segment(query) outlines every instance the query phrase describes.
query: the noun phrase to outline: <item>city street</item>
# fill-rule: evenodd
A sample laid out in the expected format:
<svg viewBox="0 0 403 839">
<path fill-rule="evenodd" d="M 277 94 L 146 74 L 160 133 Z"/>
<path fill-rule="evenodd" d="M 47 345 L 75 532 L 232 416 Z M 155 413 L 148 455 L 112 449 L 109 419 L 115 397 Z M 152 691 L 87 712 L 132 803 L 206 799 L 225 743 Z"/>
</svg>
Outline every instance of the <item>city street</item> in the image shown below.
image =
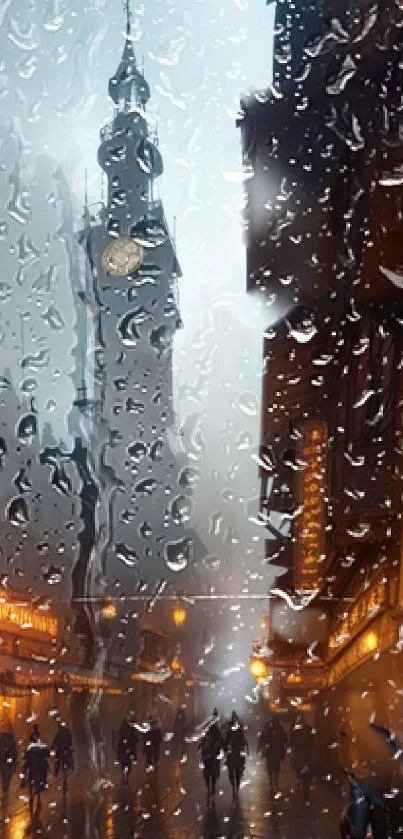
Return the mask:
<svg viewBox="0 0 403 839">
<path fill-rule="evenodd" d="M 286 762 L 280 783 L 281 789 L 273 808 L 270 802 L 265 768 L 252 753 L 249 759 L 237 806 L 232 802 L 226 769 L 222 769 L 215 806 L 209 808 L 194 746 L 187 761 L 182 763 L 163 754 L 157 775 L 145 774 L 142 757 L 132 774 L 129 788 L 124 787 L 117 769 L 107 773 L 98 783 L 88 769 L 79 768 L 70 780 L 67 794 L 64 801 L 60 782 L 50 775 L 49 789 L 44 793 L 40 814 L 31 814 L 26 789 L 20 789 L 16 778 L 2 812 L 0 839 L 17 839 L 44 834 L 52 839 L 114 839 L 201 839 L 205 837 L 233 837 L 237 839 L 283 839 L 298 835 L 299 839 L 327 836 L 332 839 L 339 836 L 340 794 L 321 784 L 312 788 L 312 805 L 304 805 L 299 790 L 295 790 L 295 778 Z"/>
</svg>

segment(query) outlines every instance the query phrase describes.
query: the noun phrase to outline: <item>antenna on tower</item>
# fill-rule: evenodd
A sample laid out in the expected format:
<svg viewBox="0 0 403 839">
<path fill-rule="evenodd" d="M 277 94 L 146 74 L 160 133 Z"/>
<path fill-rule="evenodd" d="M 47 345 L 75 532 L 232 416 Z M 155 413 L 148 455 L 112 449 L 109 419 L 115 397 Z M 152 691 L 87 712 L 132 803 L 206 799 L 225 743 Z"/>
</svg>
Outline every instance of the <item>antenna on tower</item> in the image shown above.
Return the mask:
<svg viewBox="0 0 403 839">
<path fill-rule="evenodd" d="M 124 10 L 126 13 L 126 34 L 129 36 L 131 33 L 131 21 L 132 15 L 130 5 L 130 0 L 124 0 Z"/>
<path fill-rule="evenodd" d="M 141 65 L 141 71 L 143 76 L 144 76 L 145 68 L 145 59 L 144 54 L 142 54 Z"/>
<path fill-rule="evenodd" d="M 88 171 L 86 167 L 85 169 L 85 189 L 84 204 L 84 208 L 87 213 L 88 210 Z"/>
<path fill-rule="evenodd" d="M 173 219 L 173 241 L 176 249 L 176 235 L 177 219 L 176 214 Z"/>
</svg>

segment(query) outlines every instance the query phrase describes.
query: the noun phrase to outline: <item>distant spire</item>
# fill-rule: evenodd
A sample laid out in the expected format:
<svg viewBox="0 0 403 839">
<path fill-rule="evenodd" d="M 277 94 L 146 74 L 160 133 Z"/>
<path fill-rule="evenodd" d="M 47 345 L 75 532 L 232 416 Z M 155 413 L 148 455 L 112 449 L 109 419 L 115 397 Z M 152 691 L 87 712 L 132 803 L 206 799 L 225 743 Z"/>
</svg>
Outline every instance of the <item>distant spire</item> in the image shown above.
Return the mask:
<svg viewBox="0 0 403 839">
<path fill-rule="evenodd" d="M 124 0 L 124 9 L 126 13 L 126 35 L 130 37 L 131 31 L 131 19 L 132 15 L 130 5 L 130 0 Z"/>
<path fill-rule="evenodd" d="M 85 211 L 88 211 L 88 171 L 86 167 L 85 169 L 85 190 L 84 203 L 84 207 Z"/>
</svg>

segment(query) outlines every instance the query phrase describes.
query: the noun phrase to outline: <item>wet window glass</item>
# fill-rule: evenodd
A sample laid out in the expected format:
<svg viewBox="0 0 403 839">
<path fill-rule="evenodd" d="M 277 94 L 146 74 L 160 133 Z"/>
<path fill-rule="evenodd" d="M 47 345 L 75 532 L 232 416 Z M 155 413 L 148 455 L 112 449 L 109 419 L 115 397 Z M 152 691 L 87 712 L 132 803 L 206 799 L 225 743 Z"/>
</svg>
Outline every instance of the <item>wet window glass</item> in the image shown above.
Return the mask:
<svg viewBox="0 0 403 839">
<path fill-rule="evenodd" d="M 53 839 L 207 839 L 211 837 L 397 839 L 403 828 L 403 618 L 402 499 L 403 440 L 402 49 L 403 6 L 399 0 L 227 0 L 223 3 L 119 0 L 3 0 L 0 4 L 0 720 L 0 839 L 45 835 Z"/>
</svg>

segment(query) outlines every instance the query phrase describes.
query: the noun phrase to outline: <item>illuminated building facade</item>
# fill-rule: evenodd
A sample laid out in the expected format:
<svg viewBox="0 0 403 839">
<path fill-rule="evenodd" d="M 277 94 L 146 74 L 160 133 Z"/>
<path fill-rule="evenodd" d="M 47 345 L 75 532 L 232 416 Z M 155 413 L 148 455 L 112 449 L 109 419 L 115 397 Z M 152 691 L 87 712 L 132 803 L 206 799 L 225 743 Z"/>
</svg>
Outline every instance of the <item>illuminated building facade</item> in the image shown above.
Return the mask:
<svg viewBox="0 0 403 839">
<path fill-rule="evenodd" d="M 394 3 L 385 3 L 372 21 L 369 8 L 353 15 L 353 4 L 345 3 L 335 11 L 333 2 L 298 4 L 278 2 L 274 64 L 274 89 L 243 101 L 240 120 L 246 180 L 247 291 L 264 296 L 283 315 L 269 325 L 264 336 L 261 441 L 261 510 L 268 525 L 267 558 L 287 566 L 289 573 L 278 582 L 289 594 L 314 595 L 309 606 L 300 612 L 285 607 L 283 599 L 272 603 L 272 663 L 277 675 L 278 704 L 294 708 L 314 702 L 320 718 L 328 720 L 330 742 L 342 725 L 365 725 L 374 711 L 380 723 L 401 726 L 396 691 L 402 688 L 401 663 L 402 565 L 401 554 L 403 343 L 401 331 L 403 244 L 398 232 L 401 217 L 403 148 L 399 131 L 400 81 L 395 74 L 401 55 L 401 14 Z M 334 38 L 334 18 L 346 34 L 343 39 Z M 366 697 L 360 710 L 360 695 Z"/>
</svg>

